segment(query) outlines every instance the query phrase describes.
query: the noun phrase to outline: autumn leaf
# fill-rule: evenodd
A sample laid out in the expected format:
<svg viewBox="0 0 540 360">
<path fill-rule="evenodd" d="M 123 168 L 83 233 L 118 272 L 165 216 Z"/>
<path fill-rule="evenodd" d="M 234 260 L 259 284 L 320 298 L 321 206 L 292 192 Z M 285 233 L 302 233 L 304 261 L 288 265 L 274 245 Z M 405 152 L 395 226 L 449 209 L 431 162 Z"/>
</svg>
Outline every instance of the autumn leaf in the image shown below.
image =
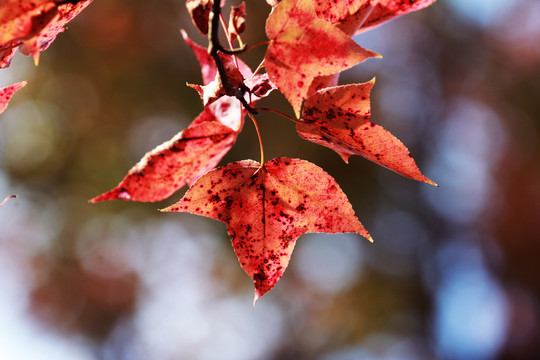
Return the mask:
<svg viewBox="0 0 540 360">
<path fill-rule="evenodd" d="M 271 289 L 281 277 L 287 267 L 297 239 L 303 234 L 316 232 L 329 233 L 353 232 L 358 233 L 371 240 L 370 236 L 358 220 L 346 196 L 332 177 L 316 165 L 300 159 L 277 158 L 261 166 L 256 161 L 248 160 L 232 163 L 209 172 L 203 176 L 190 188 L 179 202 L 162 211 L 187 212 L 219 220 L 226 224 L 234 249 L 242 267 L 253 280 L 255 287 L 255 301 Z"/>
<path fill-rule="evenodd" d="M 14 48 L 20 47 L 21 52 L 27 55 L 32 55 L 36 64 L 38 63 L 40 51 L 46 50 L 59 33 L 63 31 L 66 24 L 70 21 L 92 2 L 92 0 L 69 1 L 37 0 L 32 1 L 22 0 L 4 0 L 0 6 L 0 67 L 7 67 L 14 53 Z"/>
<path fill-rule="evenodd" d="M 217 73 L 217 69 L 213 59 L 206 49 L 191 40 L 185 30 L 181 29 L 180 28 L 180 32 L 183 38 L 187 45 L 191 48 L 200 64 L 203 82 L 204 85 L 208 84 L 214 80 Z"/>
<path fill-rule="evenodd" d="M 260 99 L 269 95 L 270 92 L 276 89 L 276 86 L 270 81 L 267 73 L 259 74 L 245 80 L 244 82 L 247 87 L 250 91 L 250 92 L 256 98 L 248 99 L 252 105 L 256 102 L 255 101 Z"/>
<path fill-rule="evenodd" d="M 330 148 L 337 152 L 346 162 L 351 155 L 360 155 L 403 176 L 435 185 L 437 185 L 421 173 L 405 145 L 382 127 L 370 122 L 370 92 L 375 82 L 375 80 L 361 84 L 353 84 L 324 89 L 317 92 L 306 100 L 301 121 L 297 123 L 297 130 L 300 136 L 307 140 Z"/>
<path fill-rule="evenodd" d="M 144 156 L 128 173 L 118 186 L 111 190 L 92 199 L 92 203 L 116 199 L 153 202 L 163 200 L 171 195 L 186 184 L 190 183 L 214 167 L 229 150 L 233 145 L 239 132 L 220 123 L 209 106 L 200 114 L 189 127 L 182 131 L 170 140 L 162 144 Z M 236 111 L 236 118 L 238 121 L 240 112 Z M 234 104 L 239 103 L 234 99 L 230 99 Z"/>
<path fill-rule="evenodd" d="M 207 35 L 209 30 L 209 16 L 212 8 L 213 0 L 186 0 L 186 7 L 189 13 L 193 23 L 197 28 L 203 35 Z"/>
<path fill-rule="evenodd" d="M 11 98 L 14 94 L 16 92 L 22 88 L 27 84 L 27 81 L 23 81 L 0 89 L 0 114 L 4 112 Z"/>
<path fill-rule="evenodd" d="M 310 0 L 284 0 L 273 8 L 266 22 L 266 34 L 271 41 L 265 55 L 265 66 L 271 80 L 285 96 L 291 104 L 297 117 L 299 117 L 302 103 L 307 96 L 311 83 L 315 77 L 334 74 L 349 68 L 370 57 L 379 56 L 374 52 L 364 49 L 358 45 L 344 33 L 326 21 L 318 18 Z"/>
<path fill-rule="evenodd" d="M 0 50 L 0 69 L 6 68 L 10 65 L 11 61 L 14 56 L 18 46 L 12 45 L 9 42 L 6 46 L 4 46 L 5 50 Z"/>
<path fill-rule="evenodd" d="M 437 0 L 411 0 L 409 1 L 399 0 L 312 0 L 318 17 L 327 21 L 335 25 L 349 35 L 353 35 L 373 28 L 396 17 L 416 11 L 420 10 L 434 3 Z"/>
</svg>

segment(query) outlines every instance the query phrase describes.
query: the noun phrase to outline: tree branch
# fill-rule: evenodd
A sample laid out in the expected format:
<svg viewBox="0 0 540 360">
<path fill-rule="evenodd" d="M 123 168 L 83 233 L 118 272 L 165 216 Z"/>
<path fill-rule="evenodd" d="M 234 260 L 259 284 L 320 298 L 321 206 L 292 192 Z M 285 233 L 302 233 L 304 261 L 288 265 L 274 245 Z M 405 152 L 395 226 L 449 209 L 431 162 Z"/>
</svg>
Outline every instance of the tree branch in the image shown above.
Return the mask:
<svg viewBox="0 0 540 360">
<path fill-rule="evenodd" d="M 219 55 L 219 52 L 231 55 L 241 53 L 247 49 L 246 45 L 239 49 L 227 50 L 222 47 L 219 41 L 218 35 L 219 23 L 219 17 L 221 10 L 221 0 L 214 0 L 212 10 L 209 16 L 209 24 L 208 41 L 209 39 L 208 51 L 209 55 L 213 58 L 225 92 L 227 96 L 236 97 L 241 102 L 244 107 L 250 114 L 257 115 L 257 111 L 249 105 L 244 97 L 245 94 L 250 92 L 248 88 L 244 85 L 240 88 L 233 86 L 230 82 L 225 69 Z"/>
</svg>

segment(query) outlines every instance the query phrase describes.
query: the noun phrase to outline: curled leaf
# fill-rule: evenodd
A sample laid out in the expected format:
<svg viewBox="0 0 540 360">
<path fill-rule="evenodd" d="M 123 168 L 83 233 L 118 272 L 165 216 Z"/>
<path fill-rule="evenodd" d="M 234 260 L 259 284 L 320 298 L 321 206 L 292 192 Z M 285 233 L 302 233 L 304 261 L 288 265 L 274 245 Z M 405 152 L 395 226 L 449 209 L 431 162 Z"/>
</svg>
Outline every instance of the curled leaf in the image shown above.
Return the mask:
<svg viewBox="0 0 540 360">
<path fill-rule="evenodd" d="M 228 31 L 230 35 L 232 42 L 241 34 L 245 31 L 246 26 L 245 21 L 246 23 L 246 6 L 243 1 L 238 7 L 231 7 L 231 10 L 229 20 Z"/>
<path fill-rule="evenodd" d="M 186 7 L 189 13 L 193 23 L 197 28 L 203 35 L 207 35 L 209 30 L 209 16 L 212 9 L 213 1 L 211 0 L 186 0 Z"/>
<path fill-rule="evenodd" d="M 245 84 L 250 91 L 258 100 L 269 95 L 270 92 L 276 89 L 276 86 L 270 81 L 267 73 L 262 74 L 258 74 L 251 78 L 244 81 Z"/>
<path fill-rule="evenodd" d="M 358 233 L 371 240 L 370 236 L 357 218 L 346 196 L 332 177 L 316 165 L 300 159 L 278 158 L 263 165 L 251 160 L 232 163 L 206 173 L 190 188 L 179 202 L 162 211 L 187 212 L 219 220 L 226 224 L 234 249 L 242 267 L 253 280 L 255 287 L 255 301 L 271 289 L 282 276 L 288 264 L 295 245 L 296 239 L 305 233 L 332 233 L 351 232 Z"/>
<path fill-rule="evenodd" d="M 208 84 L 204 86 L 189 84 L 188 85 L 196 90 L 202 98 L 204 107 L 214 102 L 227 94 L 223 84 L 223 80 L 217 72 L 214 80 Z M 225 70 L 227 80 L 230 85 L 236 88 L 244 88 L 244 78 L 242 74 L 230 57 L 220 54 L 221 61 Z"/>
</svg>

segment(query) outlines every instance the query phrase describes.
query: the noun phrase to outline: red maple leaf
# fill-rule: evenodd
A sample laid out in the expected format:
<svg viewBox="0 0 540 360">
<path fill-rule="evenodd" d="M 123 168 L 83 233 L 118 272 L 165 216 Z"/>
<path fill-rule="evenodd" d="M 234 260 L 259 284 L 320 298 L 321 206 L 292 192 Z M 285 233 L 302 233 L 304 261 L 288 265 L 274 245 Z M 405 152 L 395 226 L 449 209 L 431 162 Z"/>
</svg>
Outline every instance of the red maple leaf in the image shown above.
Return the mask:
<svg viewBox="0 0 540 360">
<path fill-rule="evenodd" d="M 27 81 L 23 81 L 0 89 L 0 114 L 4 112 L 11 98 L 14 94 L 17 91 L 24 87 L 27 83 Z"/>
<path fill-rule="evenodd" d="M 93 1 L 91 0 L 68 1 L 54 0 L 36 0 L 32 1 L 24 0 L 3 0 L 0 6 L 0 68 L 9 66 L 15 50 L 18 46 L 25 55 L 32 55 L 36 64 L 39 60 L 39 53 L 47 48 L 60 32 L 64 31 L 64 26 Z"/>
<path fill-rule="evenodd" d="M 162 144 L 144 156 L 128 173 L 118 186 L 111 190 L 92 199 L 92 203 L 116 199 L 153 202 L 163 200 L 171 195 L 187 183 L 191 183 L 200 176 L 216 166 L 221 159 L 230 149 L 236 140 L 238 132 L 220 123 L 211 108 L 206 109 L 197 117 L 189 127 L 182 131 L 170 140 Z M 224 98 L 220 102 L 228 100 L 237 105 L 236 99 Z M 240 112 L 239 105 L 235 112 L 237 119 Z"/>
<path fill-rule="evenodd" d="M 361 84 L 353 84 L 323 89 L 317 92 L 306 100 L 302 120 L 297 123 L 297 130 L 300 136 L 307 140 L 330 148 L 337 152 L 346 162 L 351 155 L 360 155 L 376 163 L 407 177 L 434 185 L 437 185 L 422 174 L 418 168 L 405 145 L 389 132 L 380 126 L 370 122 L 370 92 L 375 80 Z"/>
<path fill-rule="evenodd" d="M 358 220 L 346 196 L 332 177 L 316 165 L 300 159 L 278 158 L 263 165 L 251 160 L 236 162 L 208 172 L 193 185 L 179 202 L 162 211 L 187 212 L 212 218 L 225 223 L 235 251 L 242 267 L 253 280 L 255 287 L 255 301 L 271 289 L 281 277 L 287 267 L 297 238 L 304 233 L 334 233 L 351 232 L 358 233 L 371 240 L 370 236 Z"/>
<path fill-rule="evenodd" d="M 292 105 L 297 117 L 299 117 L 302 102 L 308 95 L 311 83 L 315 77 L 334 74 L 349 68 L 370 57 L 379 56 L 374 52 L 364 49 L 355 43 L 349 36 L 326 21 L 318 18 L 310 0 L 284 0 L 272 9 L 266 23 L 266 34 L 271 41 L 265 55 L 265 66 L 271 80 L 286 97 Z"/>
</svg>

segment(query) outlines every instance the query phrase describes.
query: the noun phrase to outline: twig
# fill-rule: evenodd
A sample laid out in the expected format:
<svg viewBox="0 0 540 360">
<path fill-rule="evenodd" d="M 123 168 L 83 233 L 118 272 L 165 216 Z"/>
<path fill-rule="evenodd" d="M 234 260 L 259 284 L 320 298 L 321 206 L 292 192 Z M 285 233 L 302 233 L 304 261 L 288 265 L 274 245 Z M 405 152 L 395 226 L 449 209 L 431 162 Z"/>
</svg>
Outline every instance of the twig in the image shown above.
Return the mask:
<svg viewBox="0 0 540 360">
<path fill-rule="evenodd" d="M 244 97 L 245 92 L 249 93 L 249 89 L 244 85 L 240 88 L 233 86 L 228 79 L 227 74 L 219 55 L 220 52 L 230 55 L 237 54 L 246 50 L 247 46 L 239 49 L 227 50 L 223 48 L 219 42 L 218 34 L 220 13 L 221 13 L 221 0 L 214 0 L 212 10 L 209 16 L 209 30 L 208 35 L 209 39 L 208 52 L 213 59 L 222 82 L 226 95 L 236 97 L 242 104 L 249 113 L 255 115 L 259 113 L 249 105 Z"/>
</svg>

